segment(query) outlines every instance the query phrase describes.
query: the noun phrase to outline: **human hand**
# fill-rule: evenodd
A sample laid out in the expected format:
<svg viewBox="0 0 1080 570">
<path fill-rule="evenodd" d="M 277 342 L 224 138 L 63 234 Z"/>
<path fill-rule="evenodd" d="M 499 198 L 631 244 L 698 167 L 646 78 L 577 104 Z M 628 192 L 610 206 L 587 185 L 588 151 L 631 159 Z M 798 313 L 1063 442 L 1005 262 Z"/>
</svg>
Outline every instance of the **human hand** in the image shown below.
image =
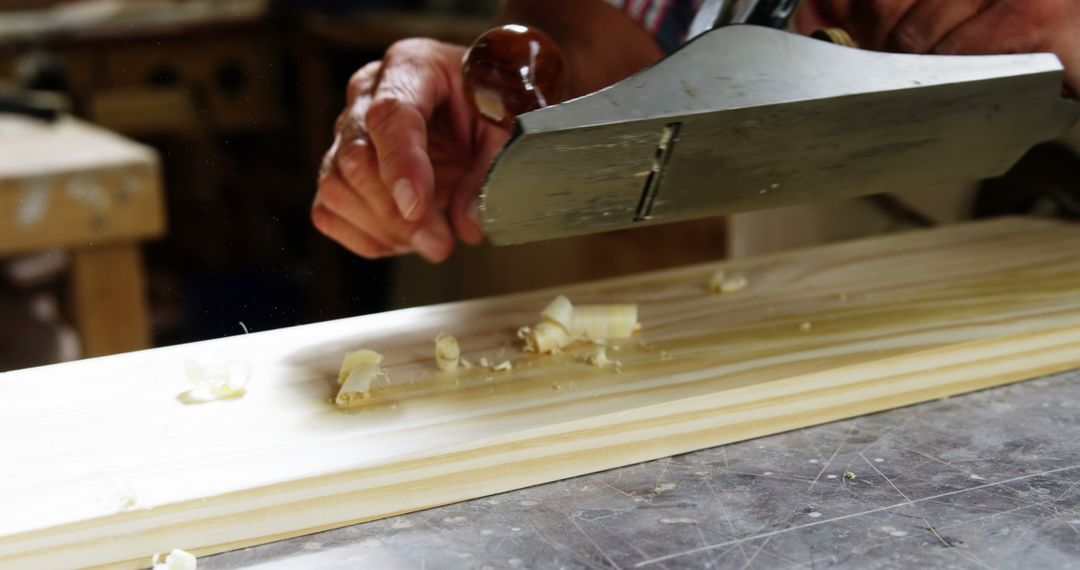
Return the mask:
<svg viewBox="0 0 1080 570">
<path fill-rule="evenodd" d="M 972 55 L 1048 52 L 1057 54 L 1066 67 L 1066 83 L 1075 92 L 1080 91 L 1080 4 L 1074 0 L 805 0 L 795 15 L 795 27 L 804 34 L 825 27 L 840 27 L 849 32 L 862 48 L 923 54 Z"/>
<path fill-rule="evenodd" d="M 335 126 L 335 140 L 324 158 L 311 215 L 317 229 L 360 256 L 372 258 L 415 252 L 435 263 L 451 255 L 456 237 L 472 245 L 484 239 L 476 200 L 488 166 L 510 133 L 479 118 L 462 88 L 461 63 L 466 48 L 425 39 L 399 41 L 388 49 L 383 60 L 366 64 L 349 81 L 346 106 Z"/>
</svg>

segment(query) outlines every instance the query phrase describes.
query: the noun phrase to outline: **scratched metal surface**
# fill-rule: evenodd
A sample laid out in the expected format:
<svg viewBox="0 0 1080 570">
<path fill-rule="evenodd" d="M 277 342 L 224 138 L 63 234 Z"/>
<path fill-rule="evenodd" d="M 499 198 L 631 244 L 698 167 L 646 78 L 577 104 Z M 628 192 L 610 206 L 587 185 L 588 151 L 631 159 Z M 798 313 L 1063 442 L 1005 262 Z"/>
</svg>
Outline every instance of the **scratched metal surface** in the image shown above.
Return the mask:
<svg viewBox="0 0 1080 570">
<path fill-rule="evenodd" d="M 199 568 L 411 569 L 582 568 L 886 568 L 909 567 L 991 568 L 1080 568 L 1080 376 L 1077 372 L 697 452 L 444 507 L 204 558 Z M 857 474 L 853 481 L 843 478 L 846 470 Z"/>
</svg>

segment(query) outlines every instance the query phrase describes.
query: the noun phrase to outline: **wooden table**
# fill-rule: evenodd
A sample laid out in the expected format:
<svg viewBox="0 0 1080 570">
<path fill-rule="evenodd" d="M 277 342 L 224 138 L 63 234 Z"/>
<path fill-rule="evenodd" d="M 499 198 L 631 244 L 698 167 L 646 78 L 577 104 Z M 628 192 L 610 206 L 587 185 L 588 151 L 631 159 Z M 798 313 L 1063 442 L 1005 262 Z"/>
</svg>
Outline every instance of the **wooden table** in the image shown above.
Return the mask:
<svg viewBox="0 0 1080 570">
<path fill-rule="evenodd" d="M 164 206 L 158 159 L 154 150 L 70 117 L 51 124 L 0 114 L 0 255 L 5 256 L 57 249 L 71 252 L 70 290 L 73 318 L 81 336 L 84 356 L 98 356 L 149 347 L 149 326 L 144 277 L 139 252 L 139 242 L 162 235 L 165 227 Z"/>
</svg>

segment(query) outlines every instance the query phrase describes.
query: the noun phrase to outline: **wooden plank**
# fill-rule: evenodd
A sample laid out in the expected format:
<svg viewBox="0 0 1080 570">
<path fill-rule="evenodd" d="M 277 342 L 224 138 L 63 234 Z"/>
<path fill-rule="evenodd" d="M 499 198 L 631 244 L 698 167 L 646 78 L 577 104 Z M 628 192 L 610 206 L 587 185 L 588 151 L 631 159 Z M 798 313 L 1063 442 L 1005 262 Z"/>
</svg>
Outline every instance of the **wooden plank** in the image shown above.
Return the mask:
<svg viewBox="0 0 1080 570">
<path fill-rule="evenodd" d="M 0 121 L 0 253 L 5 255 L 49 248 L 141 239 L 160 235 L 164 230 L 164 207 L 156 154 L 150 149 L 98 128 L 73 119 L 64 119 L 53 125 L 15 118 L 5 118 Z"/>
<path fill-rule="evenodd" d="M 639 301 L 645 331 L 611 354 L 623 362 L 622 374 L 581 364 L 579 349 L 548 357 L 518 355 L 514 330 L 533 319 L 552 291 L 420 308 L 103 358 L 0 375 L 0 458 L 0 502 L 11 515 L 0 518 L 0 568 L 107 565 L 124 569 L 144 565 L 150 553 L 179 547 L 205 554 L 457 501 L 487 494 L 1080 367 L 1080 227 L 1059 222 L 1011 219 L 871 239 L 731 263 L 696 266 L 565 288 L 575 301 Z M 384 351 L 393 386 L 368 409 L 346 414 L 329 405 L 342 353 L 362 346 Z M 250 391 L 243 399 L 190 406 L 176 399 L 189 386 L 182 369 L 187 357 L 203 363 L 243 358 L 255 366 Z M 514 358 L 515 370 L 502 374 L 474 368 L 453 379 L 433 370 L 430 341 L 440 330 L 456 333 L 468 357 Z M 752 286 L 736 296 L 708 295 L 705 280 L 718 266 L 747 274 Z"/>
<path fill-rule="evenodd" d="M 119 244 L 76 249 L 73 254 L 70 278 L 72 303 L 75 321 L 82 341 L 83 355 L 90 357 L 138 350 L 150 346 L 150 326 L 146 293 L 146 281 L 143 274 L 139 246 L 135 244 Z"/>
</svg>

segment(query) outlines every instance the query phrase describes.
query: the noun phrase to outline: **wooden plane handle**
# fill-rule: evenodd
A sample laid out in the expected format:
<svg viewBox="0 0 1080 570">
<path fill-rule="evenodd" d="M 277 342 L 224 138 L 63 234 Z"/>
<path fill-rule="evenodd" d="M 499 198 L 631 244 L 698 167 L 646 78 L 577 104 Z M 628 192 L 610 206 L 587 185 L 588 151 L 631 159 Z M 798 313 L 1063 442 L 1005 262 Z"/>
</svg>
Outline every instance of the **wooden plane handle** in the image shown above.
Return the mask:
<svg viewBox="0 0 1080 570">
<path fill-rule="evenodd" d="M 479 36 L 465 55 L 462 69 L 465 89 L 480 115 L 497 125 L 509 129 L 517 115 L 561 102 L 566 93 L 566 65 L 560 49 L 552 38 L 540 30 L 532 27 L 512 24 L 494 28 Z"/>
</svg>

